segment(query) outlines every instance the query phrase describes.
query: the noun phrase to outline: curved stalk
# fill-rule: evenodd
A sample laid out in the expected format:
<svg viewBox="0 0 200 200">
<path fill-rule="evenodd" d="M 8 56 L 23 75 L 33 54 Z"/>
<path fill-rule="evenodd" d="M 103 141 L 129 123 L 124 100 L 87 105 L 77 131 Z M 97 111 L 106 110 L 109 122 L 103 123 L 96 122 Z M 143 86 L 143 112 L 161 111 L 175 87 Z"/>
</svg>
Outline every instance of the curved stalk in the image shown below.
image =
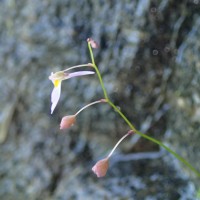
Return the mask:
<svg viewBox="0 0 200 200">
<path fill-rule="evenodd" d="M 132 135 L 130 134 L 135 132 L 132 131 L 130 131 L 124 135 L 116 144 L 111 151 L 107 157 L 108 158 L 110 158 L 115 150 L 118 146 L 127 136 Z"/>
<path fill-rule="evenodd" d="M 66 72 L 73 69 L 77 68 L 86 67 L 92 67 L 94 66 L 90 63 L 86 64 L 85 64 L 73 66 L 64 70 L 62 70 L 62 72 Z"/>
<path fill-rule="evenodd" d="M 103 99 L 96 101 L 86 105 L 87 106 L 82 107 L 79 111 L 76 112 L 75 116 L 76 116 L 85 109 L 95 104 L 106 102 L 108 102 L 104 99 Z"/>
</svg>

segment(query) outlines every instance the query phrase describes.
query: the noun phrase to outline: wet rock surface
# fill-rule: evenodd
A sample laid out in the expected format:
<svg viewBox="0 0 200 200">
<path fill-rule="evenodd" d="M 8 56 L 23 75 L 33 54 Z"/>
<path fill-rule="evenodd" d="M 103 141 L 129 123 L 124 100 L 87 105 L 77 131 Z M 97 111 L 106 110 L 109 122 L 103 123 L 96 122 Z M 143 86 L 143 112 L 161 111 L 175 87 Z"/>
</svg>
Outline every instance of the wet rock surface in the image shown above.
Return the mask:
<svg viewBox="0 0 200 200">
<path fill-rule="evenodd" d="M 199 80 L 200 64 L 199 56 L 200 52 L 200 41 L 199 43 L 200 33 L 199 29 L 200 27 L 200 18 L 196 16 L 194 18 L 194 25 L 193 27 L 186 37 L 185 40 L 178 49 L 178 53 L 176 59 L 176 69 L 170 85 L 173 89 L 169 89 L 170 104 L 172 105 L 172 109 L 170 109 L 168 122 L 169 124 L 169 128 L 167 136 L 170 142 L 183 157 L 187 157 L 192 164 L 193 162 L 196 169 L 200 169 L 200 162 L 195 162 L 200 153 L 199 144 L 198 137 L 199 139 L 200 111 L 200 106 L 199 87 L 198 87 L 200 79 Z M 200 184 L 199 180 L 196 180 L 198 185 Z M 185 146 L 188 146 L 186 151 Z M 175 107 L 175 112 L 173 111 Z"/>
<path fill-rule="evenodd" d="M 70 130 L 61 132 L 58 126 L 63 115 L 75 113 L 78 109 L 89 102 L 102 98 L 101 88 L 96 77 L 92 76 L 71 79 L 63 83 L 61 98 L 54 115 L 50 116 L 50 94 L 53 86 L 48 77 L 52 71 L 63 69 L 76 64 L 90 62 L 87 46 L 86 39 L 91 36 L 100 43 L 100 49 L 95 50 L 96 61 L 103 76 L 107 90 L 111 98 L 135 125 L 138 129 L 166 142 L 198 169 L 199 165 L 198 159 L 199 149 L 198 133 L 199 119 L 199 45 L 199 19 L 200 6 L 199 1 L 153 1 L 148 0 L 119 2 L 109 1 L 56 1 L 51 2 L 47 1 L 2 0 L 0 4 L 0 103 L 0 199 L 13 200 L 34 199 L 144 199 L 148 200 L 167 199 L 196 199 L 198 179 L 189 174 L 189 170 L 177 163 L 175 159 L 156 145 L 135 136 L 128 140 L 124 141 L 111 161 L 108 175 L 102 179 L 98 179 L 92 174 L 91 169 L 94 163 L 105 155 L 117 141 L 128 129 L 127 125 L 106 105 L 97 105 L 80 114 L 74 127 Z M 125 160 L 127 155 L 133 155 Z"/>
</svg>

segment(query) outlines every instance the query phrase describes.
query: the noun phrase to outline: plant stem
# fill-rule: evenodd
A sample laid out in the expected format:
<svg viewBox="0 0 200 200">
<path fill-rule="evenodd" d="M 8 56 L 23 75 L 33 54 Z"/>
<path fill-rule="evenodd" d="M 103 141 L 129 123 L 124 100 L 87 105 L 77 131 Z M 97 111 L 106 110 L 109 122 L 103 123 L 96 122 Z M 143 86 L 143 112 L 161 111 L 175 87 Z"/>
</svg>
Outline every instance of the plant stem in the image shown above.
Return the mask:
<svg viewBox="0 0 200 200">
<path fill-rule="evenodd" d="M 106 89 L 105 88 L 102 78 L 97 66 L 96 65 L 94 59 L 94 57 L 92 49 L 90 44 L 88 41 L 88 46 L 90 54 L 91 59 L 92 61 L 93 67 L 94 67 L 97 74 L 102 88 L 104 95 L 105 99 L 108 100 L 109 100 Z"/>
<path fill-rule="evenodd" d="M 134 126 L 132 124 L 118 108 L 109 100 L 108 99 L 108 103 L 113 107 L 115 111 L 117 111 L 120 115 L 125 121 L 134 132 L 144 138 L 152 142 L 157 144 L 165 149 L 170 153 L 176 157 L 177 159 L 183 163 L 198 176 L 200 177 L 200 172 L 196 170 L 193 166 L 182 157 L 178 154 L 165 145 L 160 141 L 145 134 L 140 132 L 141 131 L 136 130 Z"/>
<path fill-rule="evenodd" d="M 88 46 L 92 63 L 98 76 L 100 83 L 101 86 L 104 94 L 105 99 L 106 99 L 108 104 L 121 116 L 134 133 L 136 133 L 142 137 L 156 144 L 157 144 L 162 147 L 177 158 L 177 159 L 183 163 L 192 171 L 198 176 L 200 177 L 200 172 L 197 170 L 188 162 L 182 157 L 165 145 L 160 141 L 149 136 L 143 133 L 142 133 L 136 129 L 133 125 L 127 118 L 112 102 L 109 98 L 107 94 L 107 92 L 104 85 L 101 75 L 98 68 L 95 63 L 94 58 L 93 52 L 91 46 L 89 42 L 88 41 Z M 125 134 L 125 136 L 121 138 L 119 142 L 117 144 L 121 142 L 126 136 Z M 113 152 L 112 150 L 111 153 L 108 155 L 112 154 Z M 115 146 L 114 149 L 115 151 Z"/>
</svg>

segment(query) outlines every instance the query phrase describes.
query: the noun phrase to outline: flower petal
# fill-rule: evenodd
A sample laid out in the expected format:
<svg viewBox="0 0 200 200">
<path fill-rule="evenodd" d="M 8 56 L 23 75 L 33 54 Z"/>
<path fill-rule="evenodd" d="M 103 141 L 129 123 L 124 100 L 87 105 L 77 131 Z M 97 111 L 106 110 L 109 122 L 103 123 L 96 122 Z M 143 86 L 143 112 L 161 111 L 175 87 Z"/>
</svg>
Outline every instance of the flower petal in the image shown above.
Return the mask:
<svg viewBox="0 0 200 200">
<path fill-rule="evenodd" d="M 70 73 L 66 76 L 66 80 L 67 79 L 78 76 L 81 76 L 88 75 L 96 73 L 92 71 L 80 71 L 78 72 L 74 72 Z"/>
<path fill-rule="evenodd" d="M 55 86 L 51 94 L 51 104 L 52 102 L 51 109 L 51 114 L 52 114 L 59 100 L 61 92 L 61 81 L 57 84 L 56 88 Z"/>
</svg>

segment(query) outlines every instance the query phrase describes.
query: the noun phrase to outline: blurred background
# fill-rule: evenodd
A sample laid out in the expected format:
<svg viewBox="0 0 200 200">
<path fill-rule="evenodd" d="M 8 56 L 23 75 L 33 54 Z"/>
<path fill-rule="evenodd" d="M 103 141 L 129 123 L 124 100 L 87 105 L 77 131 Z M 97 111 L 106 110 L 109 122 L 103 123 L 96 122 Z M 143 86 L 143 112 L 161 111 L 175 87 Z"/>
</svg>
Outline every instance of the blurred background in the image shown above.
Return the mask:
<svg viewBox="0 0 200 200">
<path fill-rule="evenodd" d="M 81 0 L 77 1 L 63 0 L 52 1 L 46 0 L 0 0 L 0 133 L 0 199 L 5 200 L 61 200 L 70 199 L 79 200 L 102 199 L 171 200 L 193 200 L 198 199 L 199 191 L 199 179 L 188 169 L 167 152 L 156 145 L 137 136 L 132 136 L 123 141 L 110 161 L 110 168 L 105 178 L 99 179 L 92 173 L 91 168 L 97 161 L 105 156 L 113 146 L 129 129 L 122 119 L 107 105 L 96 105 L 87 109 L 78 116 L 76 125 L 69 130 L 59 131 L 59 125 L 61 118 L 65 115 L 73 114 L 84 105 L 104 97 L 96 75 L 71 79 L 63 82 L 61 98 L 53 115 L 50 115 L 50 95 L 54 85 L 47 79 L 51 72 L 64 69 L 70 66 L 91 62 L 89 56 L 86 39 L 90 36 L 100 44 L 100 48 L 94 50 L 95 57 L 110 97 L 113 101 L 139 130 L 162 141 L 192 164 L 196 169 L 200 170 L 199 158 L 200 154 L 200 86 L 200 0 L 183 0 L 179 1 L 167 0 L 127 0 L 123 1 L 105 0 Z"/>
</svg>

